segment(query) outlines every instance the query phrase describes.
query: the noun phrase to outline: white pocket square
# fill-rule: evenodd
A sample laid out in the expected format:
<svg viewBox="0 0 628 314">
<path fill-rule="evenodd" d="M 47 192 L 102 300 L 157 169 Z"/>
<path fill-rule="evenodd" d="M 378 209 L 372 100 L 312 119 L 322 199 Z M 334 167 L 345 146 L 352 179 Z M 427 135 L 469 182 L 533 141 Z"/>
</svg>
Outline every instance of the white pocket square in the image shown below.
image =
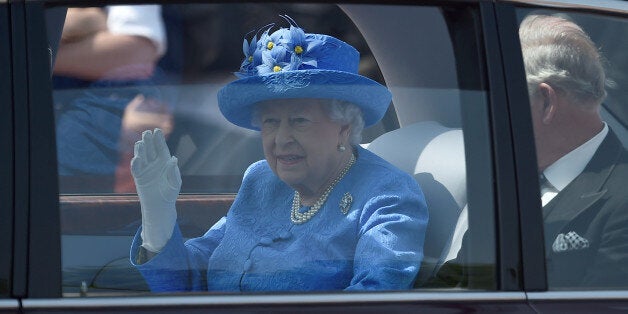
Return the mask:
<svg viewBox="0 0 628 314">
<path fill-rule="evenodd" d="M 553 252 L 559 253 L 573 250 L 577 250 L 584 249 L 589 247 L 589 241 L 576 233 L 576 232 L 572 231 L 565 234 L 561 233 L 560 232 L 553 243 L 552 248 Z"/>
</svg>

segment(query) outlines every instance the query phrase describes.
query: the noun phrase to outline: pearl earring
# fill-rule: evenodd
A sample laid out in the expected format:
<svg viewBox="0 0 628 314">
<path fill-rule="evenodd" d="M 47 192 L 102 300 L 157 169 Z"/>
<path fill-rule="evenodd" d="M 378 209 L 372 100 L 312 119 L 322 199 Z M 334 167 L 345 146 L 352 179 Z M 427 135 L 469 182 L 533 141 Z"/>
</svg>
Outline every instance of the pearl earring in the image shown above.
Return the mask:
<svg viewBox="0 0 628 314">
<path fill-rule="evenodd" d="M 337 148 L 337 149 L 339 152 L 343 152 L 347 149 L 346 148 L 344 145 L 340 144 L 339 144 Z"/>
</svg>

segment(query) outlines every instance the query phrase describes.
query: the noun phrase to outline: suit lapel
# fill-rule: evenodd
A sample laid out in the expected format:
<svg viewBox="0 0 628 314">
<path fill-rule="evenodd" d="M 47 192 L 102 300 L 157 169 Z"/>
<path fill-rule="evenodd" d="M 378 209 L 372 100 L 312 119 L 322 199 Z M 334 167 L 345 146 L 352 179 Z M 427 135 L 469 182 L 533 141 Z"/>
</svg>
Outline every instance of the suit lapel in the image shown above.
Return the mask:
<svg viewBox="0 0 628 314">
<path fill-rule="evenodd" d="M 587 210 L 593 207 L 593 205 L 605 195 L 606 189 L 603 188 L 606 181 L 613 170 L 621 155 L 622 149 L 621 143 L 610 129 L 608 134 L 594 155 L 581 174 L 579 175 L 548 204 L 543 208 L 545 227 L 546 248 L 551 248 L 551 244 L 554 239 L 568 223 Z"/>
</svg>

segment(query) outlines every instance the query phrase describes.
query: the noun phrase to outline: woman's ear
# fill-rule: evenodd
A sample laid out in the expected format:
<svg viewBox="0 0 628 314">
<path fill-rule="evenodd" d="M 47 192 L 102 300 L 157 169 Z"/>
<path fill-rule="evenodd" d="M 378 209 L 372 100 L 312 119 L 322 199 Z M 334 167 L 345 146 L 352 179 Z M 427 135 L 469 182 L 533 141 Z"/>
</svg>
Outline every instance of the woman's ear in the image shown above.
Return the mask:
<svg viewBox="0 0 628 314">
<path fill-rule="evenodd" d="M 347 145 L 349 141 L 349 137 L 351 133 L 351 124 L 346 124 L 341 126 L 340 131 L 339 137 L 341 142 L 343 143 L 347 143 Z"/>
<path fill-rule="evenodd" d="M 550 124 L 553 120 L 555 116 L 556 112 L 558 108 L 558 96 L 555 89 L 550 85 L 546 83 L 540 83 L 539 86 L 539 93 L 542 99 L 542 112 L 541 121 L 545 124 Z"/>
</svg>

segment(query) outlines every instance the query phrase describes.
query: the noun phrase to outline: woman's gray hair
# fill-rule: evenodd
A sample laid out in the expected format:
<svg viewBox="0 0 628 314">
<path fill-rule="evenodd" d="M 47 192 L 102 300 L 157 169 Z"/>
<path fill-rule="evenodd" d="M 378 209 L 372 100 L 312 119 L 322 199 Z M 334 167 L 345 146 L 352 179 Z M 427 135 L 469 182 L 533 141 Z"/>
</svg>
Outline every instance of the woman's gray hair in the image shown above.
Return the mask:
<svg viewBox="0 0 628 314">
<path fill-rule="evenodd" d="M 342 125 L 350 125 L 349 144 L 353 146 L 360 145 L 362 138 L 362 133 L 365 124 L 362 111 L 358 106 L 350 102 L 333 99 L 329 100 L 324 100 L 323 105 L 323 109 L 331 120 Z M 258 128 L 261 126 L 261 113 L 260 106 L 258 105 L 253 109 L 252 116 L 252 125 Z"/>
<path fill-rule="evenodd" d="M 352 103 L 345 101 L 333 99 L 331 102 L 326 102 L 325 107 L 328 115 L 331 120 L 339 123 L 342 125 L 350 125 L 349 144 L 353 146 L 360 145 L 362 138 L 362 131 L 364 128 L 364 121 L 362 111 L 358 106 Z"/>
<path fill-rule="evenodd" d="M 525 18 L 520 25 L 519 32 L 530 97 L 536 97 L 539 83 L 546 83 L 554 88 L 564 91 L 571 101 L 584 106 L 599 105 L 606 96 L 605 84 L 607 84 L 605 72 L 601 57 L 595 45 L 586 33 L 576 24 L 563 18 L 544 15 L 530 15 Z"/>
</svg>

